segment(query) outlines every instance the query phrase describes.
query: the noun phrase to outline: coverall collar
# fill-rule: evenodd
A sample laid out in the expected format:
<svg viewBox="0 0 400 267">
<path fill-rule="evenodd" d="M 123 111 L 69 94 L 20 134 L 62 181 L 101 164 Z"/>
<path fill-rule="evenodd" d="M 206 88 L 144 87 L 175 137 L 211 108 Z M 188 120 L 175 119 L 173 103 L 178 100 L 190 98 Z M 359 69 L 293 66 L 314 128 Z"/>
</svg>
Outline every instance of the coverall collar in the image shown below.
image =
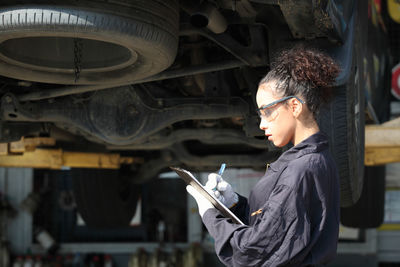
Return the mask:
<svg viewBox="0 0 400 267">
<path fill-rule="evenodd" d="M 320 131 L 312 135 L 283 153 L 276 161 L 270 164 L 270 168 L 274 171 L 279 171 L 283 167 L 287 166 L 288 162 L 307 154 L 319 152 L 328 148 L 328 139 L 326 135 Z"/>
</svg>

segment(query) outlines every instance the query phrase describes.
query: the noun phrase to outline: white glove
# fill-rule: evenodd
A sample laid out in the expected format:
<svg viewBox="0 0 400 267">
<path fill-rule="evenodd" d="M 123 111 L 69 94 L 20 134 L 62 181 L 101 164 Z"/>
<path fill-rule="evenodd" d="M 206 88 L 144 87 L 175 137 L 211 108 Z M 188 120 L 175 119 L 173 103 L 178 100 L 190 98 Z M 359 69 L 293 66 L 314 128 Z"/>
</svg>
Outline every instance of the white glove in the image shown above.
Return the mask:
<svg viewBox="0 0 400 267">
<path fill-rule="evenodd" d="M 209 200 L 208 200 L 200 193 L 190 185 L 187 185 L 186 189 L 189 194 L 196 200 L 198 206 L 198 210 L 201 217 L 203 217 L 204 213 L 209 209 L 215 208 L 214 207 Z"/>
<path fill-rule="evenodd" d="M 223 204 L 229 208 L 231 208 L 235 205 L 236 205 L 239 200 L 239 198 L 237 194 L 233 191 L 232 186 L 228 183 L 219 175 L 215 173 L 210 173 L 208 176 L 208 180 L 205 186 L 205 188 L 209 191 L 213 192 L 217 199 L 223 203 Z"/>
</svg>

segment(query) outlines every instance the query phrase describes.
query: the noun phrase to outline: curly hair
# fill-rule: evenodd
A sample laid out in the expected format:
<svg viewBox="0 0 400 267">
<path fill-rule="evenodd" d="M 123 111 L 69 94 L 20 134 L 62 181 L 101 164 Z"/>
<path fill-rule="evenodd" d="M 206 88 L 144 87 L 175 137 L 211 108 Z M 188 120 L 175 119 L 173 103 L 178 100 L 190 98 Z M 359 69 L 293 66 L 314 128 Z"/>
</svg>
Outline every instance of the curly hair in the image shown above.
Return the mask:
<svg viewBox="0 0 400 267">
<path fill-rule="evenodd" d="M 271 66 L 271 69 L 264 78 L 260 81 L 259 85 L 272 81 L 277 81 L 276 93 L 282 96 L 287 96 L 294 95 L 303 98 L 307 106 L 316 118 L 319 111 L 321 103 L 327 103 L 332 97 L 332 91 L 335 80 L 340 71 L 339 67 L 331 57 L 325 53 L 312 48 L 307 48 L 303 45 L 299 45 L 283 52 L 282 51 Z"/>
</svg>

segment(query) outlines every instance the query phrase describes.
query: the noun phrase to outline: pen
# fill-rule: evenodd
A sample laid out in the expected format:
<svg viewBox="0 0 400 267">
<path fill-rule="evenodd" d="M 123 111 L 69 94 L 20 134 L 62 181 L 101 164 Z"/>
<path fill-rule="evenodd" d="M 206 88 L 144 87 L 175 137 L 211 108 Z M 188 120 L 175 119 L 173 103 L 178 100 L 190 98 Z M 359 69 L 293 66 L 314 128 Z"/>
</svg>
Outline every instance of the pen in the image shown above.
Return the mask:
<svg viewBox="0 0 400 267">
<path fill-rule="evenodd" d="M 222 176 L 223 173 L 225 169 L 226 165 L 225 163 L 222 163 L 218 172 L 218 175 Z M 212 187 L 212 191 L 216 191 L 217 189 L 217 187 L 218 181 L 216 185 L 213 189 Z"/>
<path fill-rule="evenodd" d="M 222 163 L 218 173 L 221 177 L 225 169 L 226 165 L 225 163 Z"/>
</svg>

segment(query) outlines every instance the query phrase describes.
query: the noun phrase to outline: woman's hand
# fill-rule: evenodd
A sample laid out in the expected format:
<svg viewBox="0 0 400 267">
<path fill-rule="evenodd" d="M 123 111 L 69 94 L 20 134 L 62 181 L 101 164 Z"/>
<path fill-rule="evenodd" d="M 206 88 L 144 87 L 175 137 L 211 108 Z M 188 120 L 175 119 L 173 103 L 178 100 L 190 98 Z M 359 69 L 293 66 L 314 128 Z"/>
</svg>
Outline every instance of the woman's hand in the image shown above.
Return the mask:
<svg viewBox="0 0 400 267">
<path fill-rule="evenodd" d="M 200 193 L 190 185 L 187 185 L 186 189 L 189 194 L 196 200 L 198 206 L 198 210 L 201 217 L 203 217 L 204 213 L 209 209 L 214 208 L 214 207 L 209 200 L 208 200 Z"/>
<path fill-rule="evenodd" d="M 215 173 L 210 173 L 208 176 L 208 180 L 205 186 L 205 188 L 211 192 L 213 192 L 217 199 L 223 203 L 223 204 L 229 208 L 231 208 L 236 205 L 239 199 L 238 195 L 233 191 L 232 186 L 228 183 L 219 175 Z"/>
</svg>

